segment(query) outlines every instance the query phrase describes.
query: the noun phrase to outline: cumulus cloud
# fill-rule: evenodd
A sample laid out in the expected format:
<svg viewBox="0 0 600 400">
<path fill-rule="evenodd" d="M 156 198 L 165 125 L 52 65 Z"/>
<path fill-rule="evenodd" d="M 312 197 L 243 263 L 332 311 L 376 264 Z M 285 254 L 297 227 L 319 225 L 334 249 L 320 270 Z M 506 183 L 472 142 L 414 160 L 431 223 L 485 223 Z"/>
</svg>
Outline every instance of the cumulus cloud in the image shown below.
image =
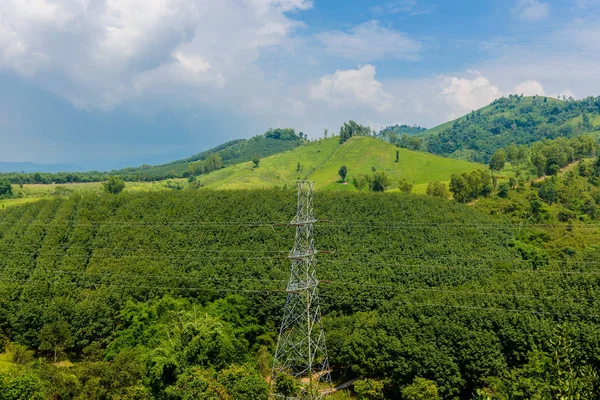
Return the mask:
<svg viewBox="0 0 600 400">
<path fill-rule="evenodd" d="M 313 6 L 309 0 L 219 0 L 36 0 L 2 0 L 0 4 L 0 67 L 14 71 L 58 94 L 80 107 L 87 108 L 110 108 L 139 94 L 139 88 L 149 85 L 148 76 L 170 79 L 167 71 L 176 71 L 174 84 L 187 76 L 192 83 L 222 84 L 249 70 L 248 66 L 257 60 L 260 50 L 267 47 L 283 45 L 290 33 L 301 24 L 287 16 L 286 12 L 304 10 Z"/>
<path fill-rule="evenodd" d="M 328 55 L 334 55 L 350 59 L 359 62 L 369 62 L 384 59 L 394 59 L 415 60 L 419 58 L 419 52 L 422 44 L 418 41 L 401 32 L 381 26 L 377 20 L 373 20 L 359 25 L 352 28 L 347 32 L 335 31 L 325 32 L 317 35 L 317 38 L 324 47 Z"/>
<path fill-rule="evenodd" d="M 518 18 L 527 21 L 538 21 L 547 18 L 549 14 L 549 5 L 539 0 L 518 0 L 516 7 L 512 11 Z"/>
<path fill-rule="evenodd" d="M 448 104 L 453 107 L 455 117 L 460 115 L 467 111 L 478 109 L 488 104 L 494 100 L 502 96 L 502 91 L 495 85 L 477 71 L 468 71 L 474 76 L 470 79 L 447 76 L 442 78 L 443 85 L 442 94 Z"/>
<path fill-rule="evenodd" d="M 318 82 L 311 86 L 310 91 L 310 97 L 315 100 L 323 101 L 334 107 L 348 107 L 367 106 L 376 111 L 381 112 L 390 109 L 394 100 L 392 95 L 384 91 L 381 83 L 375 79 L 376 70 L 373 65 L 367 64 L 357 69 L 345 70 L 336 70 L 334 74 L 321 77 Z"/>
<path fill-rule="evenodd" d="M 531 96 L 539 95 L 542 96 L 546 94 L 543 87 L 538 81 L 532 80 L 528 80 L 519 84 L 514 87 L 512 93 L 520 95 Z"/>
</svg>

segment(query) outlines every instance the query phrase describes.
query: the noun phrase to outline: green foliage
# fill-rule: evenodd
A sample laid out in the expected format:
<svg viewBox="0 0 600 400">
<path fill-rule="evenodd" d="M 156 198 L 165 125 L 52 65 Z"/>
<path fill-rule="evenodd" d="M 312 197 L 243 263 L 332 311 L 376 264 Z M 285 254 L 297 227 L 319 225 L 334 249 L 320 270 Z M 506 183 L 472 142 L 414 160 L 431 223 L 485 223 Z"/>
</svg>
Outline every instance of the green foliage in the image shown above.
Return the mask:
<svg viewBox="0 0 600 400">
<path fill-rule="evenodd" d="M 0 198 L 8 198 L 12 196 L 13 192 L 11 183 L 7 179 L 4 179 L 0 180 Z"/>
<path fill-rule="evenodd" d="M 481 196 L 486 196 L 490 194 L 493 188 L 492 185 L 492 179 L 488 171 L 484 170 L 479 170 L 468 173 L 464 173 L 460 175 L 454 174 L 451 176 L 450 189 L 455 200 L 459 202 L 464 203 L 477 199 Z"/>
<path fill-rule="evenodd" d="M 112 194 L 116 194 L 114 195 L 121 193 L 125 187 L 125 183 L 122 179 L 117 176 L 110 176 L 107 181 L 103 183 L 103 187 L 106 192 Z"/>
<path fill-rule="evenodd" d="M 259 166 L 260 160 L 258 157 L 254 157 L 252 160 L 254 168 L 257 168 Z"/>
<path fill-rule="evenodd" d="M 343 143 L 354 136 L 371 136 L 372 132 L 370 127 L 363 126 L 351 120 L 347 123 L 345 122 L 342 127 L 340 127 L 339 139 L 339 143 Z"/>
<path fill-rule="evenodd" d="M 255 222 L 288 220 L 295 212 L 295 192 L 280 189 L 235 191 L 169 191 L 149 193 L 124 193 L 119 196 L 76 195 L 45 200 L 0 211 L 0 247 L 9 249 L 0 260 L 0 328 L 10 341 L 17 341 L 40 354 L 43 327 L 61 320 L 67 322 L 72 341 L 68 348 L 73 367 L 65 368 L 30 359 L 14 366 L 19 376 L 30 374 L 40 381 L 46 398 L 198 398 L 208 393 L 214 398 L 264 398 L 265 384 L 258 371 L 268 374 L 279 318 L 285 299 L 265 290 L 281 289 L 289 275 L 276 258 L 265 259 L 270 252 L 286 252 L 294 240 L 294 230 Z M 550 376 L 584 382 L 597 398 L 595 378 L 600 325 L 595 317 L 597 303 L 590 301 L 600 284 L 592 273 L 600 257 L 597 247 L 576 247 L 578 241 L 596 241 L 589 228 L 577 237 L 578 220 L 571 232 L 566 223 L 551 231 L 526 225 L 534 222 L 531 206 L 555 219 L 557 207 L 589 207 L 588 201 L 572 193 L 586 193 L 593 199 L 599 188 L 575 173 L 556 177 L 557 202 L 549 205 L 537 196 L 538 186 L 512 191 L 508 198 L 482 198 L 472 207 L 431 196 L 408 196 L 398 193 L 353 193 L 318 191 L 315 196 L 316 216 L 338 222 L 315 226 L 319 247 L 337 251 L 319 256 L 319 278 L 341 284 L 321 285 L 321 299 L 332 369 L 350 378 L 364 376 L 385 384 L 385 393 L 396 397 L 419 376 L 435 382 L 440 398 L 470 398 L 477 391 L 501 393 L 503 386 L 513 398 L 555 398 L 558 388 Z M 556 348 L 551 343 L 557 323 L 569 325 L 568 357 L 560 355 L 560 365 L 573 365 L 573 375 L 558 374 L 545 364 Z M 493 200 L 496 212 L 523 221 L 522 228 L 514 229 L 473 209 L 486 210 Z M 572 250 L 560 247 L 553 235 L 575 242 Z M 482 174 L 464 179 L 480 182 Z M 227 296 L 232 290 L 244 296 Z"/>
<path fill-rule="evenodd" d="M 504 169 L 505 164 L 506 160 L 506 154 L 504 150 L 502 149 L 498 149 L 492 156 L 489 163 L 489 166 L 492 171 L 494 171 L 498 172 Z"/>
<path fill-rule="evenodd" d="M 339 168 L 338 173 L 339 177 L 340 176 L 342 183 L 346 181 L 346 179 L 347 171 L 348 171 L 346 166 L 344 165 L 343 165 Z"/>
<path fill-rule="evenodd" d="M 600 97 L 590 97 L 576 101 L 572 100 L 562 101 L 537 97 L 524 97 L 511 95 L 507 98 L 497 99 L 489 105 L 466 116 L 432 129 L 421 134 L 426 139 L 426 148 L 431 153 L 485 163 L 489 162 L 496 150 L 508 147 L 511 143 L 517 145 L 526 145 L 546 139 L 555 139 L 559 137 L 571 138 L 590 132 L 598 128 L 591 122 L 590 116 L 598 116 L 600 112 Z"/>
<path fill-rule="evenodd" d="M 438 400 L 439 397 L 436 384 L 432 381 L 422 378 L 418 377 L 414 379 L 412 384 L 407 386 L 402 389 L 402 400 Z"/>
<path fill-rule="evenodd" d="M 39 335 L 40 339 L 40 343 L 39 350 L 51 353 L 53 356 L 53 360 L 56 364 L 60 355 L 72 345 L 72 337 L 67 323 L 62 320 L 58 320 L 44 325 L 40 331 Z"/>
<path fill-rule="evenodd" d="M 44 394 L 42 384 L 37 376 L 33 374 L 27 374 L 16 377 L 2 376 L 0 374 L 0 400 L 43 400 L 47 397 Z"/>
<path fill-rule="evenodd" d="M 509 192 L 511 187 L 510 187 L 509 183 L 505 182 L 502 182 L 498 187 L 498 196 L 502 198 L 504 198 L 508 197 Z"/>
<path fill-rule="evenodd" d="M 354 382 L 354 390 L 360 400 L 381 400 L 385 399 L 383 391 L 384 386 L 383 382 L 372 379 L 362 379 Z"/>
<path fill-rule="evenodd" d="M 274 389 L 274 393 L 282 395 L 286 397 L 295 397 L 299 392 L 300 387 L 298 382 L 294 378 L 287 374 L 283 373 L 279 373 L 276 377 L 276 380 Z"/>
<path fill-rule="evenodd" d="M 408 194 L 410 194 L 414 186 L 414 184 L 409 182 L 406 178 L 404 178 L 399 181 L 398 187 L 401 192 Z"/>
<path fill-rule="evenodd" d="M 372 178 L 370 182 L 370 187 L 371 191 L 378 192 L 382 192 L 386 191 L 389 186 L 390 182 L 389 178 L 385 172 L 381 171 L 374 173 Z"/>
<path fill-rule="evenodd" d="M 440 197 L 443 198 L 448 198 L 448 190 L 446 184 L 438 181 L 433 181 L 435 182 L 430 182 L 427 187 L 426 194 L 430 196 Z"/>
</svg>

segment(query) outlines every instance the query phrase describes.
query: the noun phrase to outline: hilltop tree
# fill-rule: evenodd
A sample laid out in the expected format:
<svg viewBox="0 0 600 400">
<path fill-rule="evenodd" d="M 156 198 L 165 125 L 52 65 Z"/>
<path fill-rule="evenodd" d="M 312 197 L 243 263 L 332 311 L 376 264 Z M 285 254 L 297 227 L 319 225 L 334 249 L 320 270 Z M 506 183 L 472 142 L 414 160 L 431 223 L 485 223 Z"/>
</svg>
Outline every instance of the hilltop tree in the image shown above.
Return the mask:
<svg viewBox="0 0 600 400">
<path fill-rule="evenodd" d="M 324 138 L 327 139 L 328 137 L 328 131 L 326 127 L 324 130 Z"/>
<path fill-rule="evenodd" d="M 342 181 L 342 183 L 346 181 L 347 171 L 347 167 L 344 165 L 342 165 L 338 171 L 338 175 L 339 175 Z"/>
<path fill-rule="evenodd" d="M 490 169 L 493 171 L 499 172 L 504 168 L 506 160 L 506 154 L 504 150 L 502 149 L 498 149 L 492 156 L 489 165 Z"/>
<path fill-rule="evenodd" d="M 256 168 L 259 166 L 260 160 L 258 157 L 254 157 L 252 161 L 255 169 Z"/>
<path fill-rule="evenodd" d="M 349 139 L 354 136 L 371 136 L 371 131 L 370 127 L 363 126 L 359 124 L 354 121 L 350 120 L 348 123 L 344 123 L 340 130 L 340 143 L 343 143 Z"/>
<path fill-rule="evenodd" d="M 103 187 L 106 192 L 109 193 L 114 194 L 118 194 L 122 192 L 125 187 L 125 182 L 119 177 L 114 175 L 109 177 L 107 181 L 103 183 Z"/>
</svg>

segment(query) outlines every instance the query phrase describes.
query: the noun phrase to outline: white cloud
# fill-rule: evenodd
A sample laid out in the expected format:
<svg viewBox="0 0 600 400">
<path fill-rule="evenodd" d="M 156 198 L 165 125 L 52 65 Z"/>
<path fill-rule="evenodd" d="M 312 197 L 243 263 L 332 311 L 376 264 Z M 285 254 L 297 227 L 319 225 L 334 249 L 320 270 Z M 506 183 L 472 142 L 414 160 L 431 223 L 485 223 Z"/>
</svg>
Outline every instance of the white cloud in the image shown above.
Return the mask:
<svg viewBox="0 0 600 400">
<path fill-rule="evenodd" d="M 401 32 L 381 26 L 378 21 L 374 20 L 359 25 L 352 28 L 347 32 L 335 31 L 325 32 L 317 35 L 317 38 L 325 48 L 328 55 L 334 55 L 350 59 L 359 62 L 369 62 L 384 59 L 397 59 L 414 60 L 418 59 L 421 46 L 420 42 L 407 36 L 407 35 Z"/>
<path fill-rule="evenodd" d="M 473 75 L 473 79 L 447 76 L 442 78 L 443 85 L 442 94 L 448 104 L 452 106 L 455 111 L 452 116 L 456 117 L 466 112 L 480 108 L 488 104 L 494 100 L 502 96 L 502 91 L 495 85 L 477 71 L 468 71 Z"/>
<path fill-rule="evenodd" d="M 310 95 L 312 99 L 326 102 L 334 108 L 341 107 L 355 107 L 366 106 L 378 112 L 386 111 L 392 107 L 394 97 L 390 94 L 384 91 L 381 83 L 375 79 L 376 70 L 373 65 L 367 64 L 358 69 L 348 70 L 336 70 L 334 74 L 321 77 L 317 83 L 311 86 L 310 91 Z"/>
<path fill-rule="evenodd" d="M 307 0 L 68 0 L 1 0 L 0 5 L 0 69 L 10 69 L 63 97 L 82 108 L 110 108 L 141 94 L 140 89 L 149 90 L 152 85 L 181 84 L 181 91 L 190 90 L 185 84 L 192 83 L 196 92 L 199 84 L 222 85 L 257 71 L 253 66 L 263 48 L 284 45 L 292 31 L 301 25 L 284 13 L 303 10 L 312 7 L 312 2 Z"/>
<path fill-rule="evenodd" d="M 549 14 L 549 5 L 539 0 L 519 0 L 516 7 L 512 10 L 515 15 L 520 19 L 527 21 L 538 21 L 547 18 Z"/>
<path fill-rule="evenodd" d="M 539 95 L 542 96 L 546 94 L 543 87 L 538 81 L 532 80 L 528 80 L 519 84 L 514 87 L 512 93 L 520 95 L 531 96 Z"/>
</svg>

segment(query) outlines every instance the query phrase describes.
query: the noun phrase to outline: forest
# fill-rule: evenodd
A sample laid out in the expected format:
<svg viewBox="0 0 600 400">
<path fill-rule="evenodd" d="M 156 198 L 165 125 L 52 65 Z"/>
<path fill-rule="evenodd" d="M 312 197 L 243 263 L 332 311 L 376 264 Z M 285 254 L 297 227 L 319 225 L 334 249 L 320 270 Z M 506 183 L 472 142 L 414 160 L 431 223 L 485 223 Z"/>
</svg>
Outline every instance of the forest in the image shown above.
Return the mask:
<svg viewBox="0 0 600 400">
<path fill-rule="evenodd" d="M 527 97 L 511 95 L 496 100 L 488 106 L 468 114 L 451 123 L 448 127 L 430 134 L 426 131 L 421 134 L 425 140 L 426 150 L 435 154 L 479 162 L 487 163 L 496 150 L 507 147 L 512 143 L 519 145 L 526 145 L 546 139 L 555 139 L 559 137 L 569 138 L 596 131 L 598 124 L 593 123 L 600 113 L 600 97 L 590 97 L 580 100 L 569 99 L 564 101 L 541 96 Z"/>
<path fill-rule="evenodd" d="M 266 399 L 270 389 L 267 384 L 284 298 L 279 291 L 285 287 L 289 269 L 288 252 L 294 242 L 294 228 L 286 223 L 295 214 L 296 198 L 293 190 L 191 191 L 79 195 L 40 201 L 0 212 L 0 328 L 4 352 L 0 357 L 2 399 L 32 398 L 79 399 L 127 398 L 153 399 Z M 324 222 L 314 227 L 317 248 L 329 251 L 318 256 L 321 297 L 329 354 L 335 383 L 358 377 L 353 394 L 361 399 L 493 399 L 597 398 L 600 392 L 597 370 L 600 366 L 600 317 L 598 306 L 600 249 L 577 240 L 594 226 L 585 221 L 546 224 L 541 220 L 522 227 L 482 206 L 471 207 L 439 197 L 386 193 L 315 193 L 315 215 Z M 499 197 L 495 189 L 485 201 Z"/>
</svg>

